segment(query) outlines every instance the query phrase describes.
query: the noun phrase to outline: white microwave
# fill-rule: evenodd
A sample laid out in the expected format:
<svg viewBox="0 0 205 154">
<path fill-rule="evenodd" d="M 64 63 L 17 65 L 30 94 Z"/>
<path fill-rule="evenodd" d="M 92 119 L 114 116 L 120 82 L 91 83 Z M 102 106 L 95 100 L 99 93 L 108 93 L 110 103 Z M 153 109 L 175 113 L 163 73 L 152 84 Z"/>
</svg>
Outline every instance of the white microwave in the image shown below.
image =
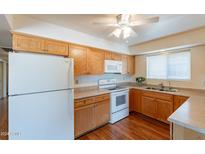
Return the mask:
<svg viewBox="0 0 205 154">
<path fill-rule="evenodd" d="M 122 61 L 110 60 L 105 60 L 105 64 L 104 73 L 110 73 L 121 74 L 122 72 Z"/>
</svg>

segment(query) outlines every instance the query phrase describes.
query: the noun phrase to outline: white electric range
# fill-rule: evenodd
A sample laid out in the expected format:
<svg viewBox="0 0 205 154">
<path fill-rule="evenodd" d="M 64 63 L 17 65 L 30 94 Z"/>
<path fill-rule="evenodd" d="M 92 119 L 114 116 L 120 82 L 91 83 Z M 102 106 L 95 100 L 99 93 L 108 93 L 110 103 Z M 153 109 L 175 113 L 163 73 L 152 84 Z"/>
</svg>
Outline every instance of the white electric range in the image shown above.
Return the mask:
<svg viewBox="0 0 205 154">
<path fill-rule="evenodd" d="M 115 79 L 101 79 L 103 80 L 99 80 L 98 83 L 99 89 L 106 89 L 111 91 L 110 97 L 111 95 L 110 108 L 110 121 L 108 121 L 112 124 L 128 116 L 129 114 L 129 88 L 120 86 L 117 86 L 117 80 Z"/>
</svg>

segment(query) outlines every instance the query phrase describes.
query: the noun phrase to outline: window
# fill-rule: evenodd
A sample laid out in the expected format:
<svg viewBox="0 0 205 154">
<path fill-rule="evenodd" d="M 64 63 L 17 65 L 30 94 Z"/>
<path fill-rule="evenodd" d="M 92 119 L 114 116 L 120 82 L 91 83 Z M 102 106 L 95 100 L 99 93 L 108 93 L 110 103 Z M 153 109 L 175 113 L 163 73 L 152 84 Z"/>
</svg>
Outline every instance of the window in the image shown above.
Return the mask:
<svg viewBox="0 0 205 154">
<path fill-rule="evenodd" d="M 191 66 L 191 56 L 190 52 L 180 52 L 178 53 L 174 53 L 164 54 L 152 56 L 148 56 L 146 60 L 147 64 L 147 78 L 150 79 L 159 79 L 178 80 L 188 80 L 192 77 L 190 77 L 191 71 L 190 72 Z"/>
</svg>

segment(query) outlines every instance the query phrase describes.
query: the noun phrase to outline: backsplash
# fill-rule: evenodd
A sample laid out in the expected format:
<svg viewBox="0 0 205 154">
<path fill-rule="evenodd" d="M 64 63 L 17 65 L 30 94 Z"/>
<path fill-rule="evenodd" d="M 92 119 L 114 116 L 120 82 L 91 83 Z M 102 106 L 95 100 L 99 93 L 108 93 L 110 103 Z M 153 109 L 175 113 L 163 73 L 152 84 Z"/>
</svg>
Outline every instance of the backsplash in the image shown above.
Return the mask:
<svg viewBox="0 0 205 154">
<path fill-rule="evenodd" d="M 126 82 L 130 81 L 129 82 L 133 80 L 132 76 L 128 75 L 112 74 L 105 74 L 103 75 L 93 75 L 79 76 L 75 77 L 75 85 L 76 89 L 78 87 L 93 86 L 94 86 L 98 84 L 98 80 L 102 79 L 106 79 L 113 78 L 117 79 L 117 82 Z"/>
</svg>

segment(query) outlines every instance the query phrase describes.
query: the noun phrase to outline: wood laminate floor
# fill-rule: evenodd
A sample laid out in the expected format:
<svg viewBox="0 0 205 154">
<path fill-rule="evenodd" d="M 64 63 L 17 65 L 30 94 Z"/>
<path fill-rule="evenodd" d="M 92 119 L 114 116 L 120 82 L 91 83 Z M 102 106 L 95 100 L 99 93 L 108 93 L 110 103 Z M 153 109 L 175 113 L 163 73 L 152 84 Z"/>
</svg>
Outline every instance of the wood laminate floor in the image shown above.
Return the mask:
<svg viewBox="0 0 205 154">
<path fill-rule="evenodd" d="M 80 137 L 77 139 L 84 140 L 169 140 L 169 125 L 143 115 L 138 113 L 130 113 L 129 117 L 126 118 L 112 125 L 113 124 L 108 124 L 91 132 Z"/>
<path fill-rule="evenodd" d="M 0 99 L 0 140 L 7 140 L 8 138 L 8 136 L 4 134 L 8 132 L 8 102 L 7 98 L 2 98 L 4 99 Z"/>
</svg>

